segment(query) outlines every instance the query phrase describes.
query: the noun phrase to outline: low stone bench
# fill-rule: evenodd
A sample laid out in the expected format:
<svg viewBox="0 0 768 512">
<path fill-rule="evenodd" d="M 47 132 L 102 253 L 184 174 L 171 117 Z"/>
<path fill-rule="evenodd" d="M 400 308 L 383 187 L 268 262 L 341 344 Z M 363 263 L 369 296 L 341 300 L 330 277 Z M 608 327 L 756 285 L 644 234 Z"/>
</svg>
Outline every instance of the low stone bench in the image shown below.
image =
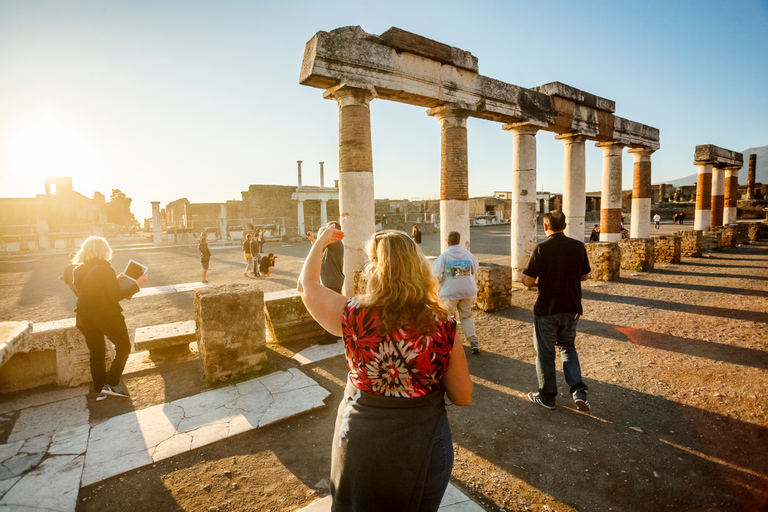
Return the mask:
<svg viewBox="0 0 768 512">
<path fill-rule="evenodd" d="M 6 393 L 29 389 L 49 384 L 74 387 L 91 382 L 89 351 L 82 333 L 76 328 L 75 318 L 34 324 L 31 332 L 19 342 L 9 360 L 0 367 L 0 393 Z M 105 341 L 107 367 L 115 357 L 114 345 Z"/>
<path fill-rule="evenodd" d="M 32 330 L 32 322 L 19 321 L 15 322 L 0 322 L 0 367 L 10 360 L 19 346 L 29 335 Z"/>
<path fill-rule="evenodd" d="M 274 341 L 281 344 L 292 341 L 318 337 L 323 338 L 323 341 L 333 342 L 337 339 L 331 335 L 310 315 L 305 306 L 298 291 L 294 289 L 264 293 L 264 307 L 267 330 Z"/>
<path fill-rule="evenodd" d="M 135 330 L 134 343 L 134 347 L 136 351 L 148 350 L 151 356 L 159 356 L 163 357 L 176 356 L 182 356 L 189 353 L 189 343 L 196 341 L 196 324 L 194 320 L 189 320 L 138 328 Z"/>
</svg>

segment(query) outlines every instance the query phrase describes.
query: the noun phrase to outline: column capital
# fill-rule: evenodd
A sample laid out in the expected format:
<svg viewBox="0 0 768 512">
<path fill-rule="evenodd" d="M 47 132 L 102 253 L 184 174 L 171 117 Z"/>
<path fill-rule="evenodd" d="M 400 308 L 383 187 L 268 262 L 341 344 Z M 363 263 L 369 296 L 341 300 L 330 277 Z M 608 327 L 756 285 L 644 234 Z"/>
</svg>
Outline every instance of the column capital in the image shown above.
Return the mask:
<svg viewBox="0 0 768 512">
<path fill-rule="evenodd" d="M 637 157 L 650 157 L 656 150 L 652 148 L 646 147 L 632 147 L 627 150 L 627 152 L 636 156 Z"/>
<path fill-rule="evenodd" d="M 625 144 L 614 140 L 606 141 L 597 142 L 594 146 L 605 150 L 617 149 L 622 150 L 625 146 Z"/>
<path fill-rule="evenodd" d="M 429 109 L 426 111 L 427 115 L 434 117 L 441 121 L 446 118 L 461 118 L 465 120 L 474 112 L 462 104 L 452 103 Z"/>
<path fill-rule="evenodd" d="M 535 135 L 543 127 L 539 126 L 526 122 L 520 122 L 518 123 L 507 123 L 502 125 L 502 129 L 506 131 L 510 131 L 516 135 Z"/>
<path fill-rule="evenodd" d="M 582 143 L 589 139 L 587 136 L 579 133 L 559 133 L 555 135 L 555 139 L 562 141 L 567 144 L 578 143 Z"/>
<path fill-rule="evenodd" d="M 337 101 L 340 106 L 349 106 L 351 105 L 368 106 L 371 100 L 377 97 L 376 91 L 373 87 L 365 88 L 361 88 L 344 84 L 327 89 L 323 94 L 323 98 Z"/>
<path fill-rule="evenodd" d="M 740 170 L 740 167 L 732 166 L 726 166 L 725 169 L 726 176 L 734 176 L 735 174 L 737 177 Z"/>
</svg>

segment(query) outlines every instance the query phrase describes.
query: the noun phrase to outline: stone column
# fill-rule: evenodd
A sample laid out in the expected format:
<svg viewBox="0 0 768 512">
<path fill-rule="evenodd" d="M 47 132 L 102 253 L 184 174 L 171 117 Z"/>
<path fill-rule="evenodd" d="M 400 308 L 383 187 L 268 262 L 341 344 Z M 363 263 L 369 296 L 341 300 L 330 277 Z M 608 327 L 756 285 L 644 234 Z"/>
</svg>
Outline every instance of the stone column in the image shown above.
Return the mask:
<svg viewBox="0 0 768 512">
<path fill-rule="evenodd" d="M 755 195 L 756 168 L 756 154 L 751 154 L 749 157 L 748 178 L 747 187 L 747 194 L 746 199 L 754 199 Z"/>
<path fill-rule="evenodd" d="M 152 209 L 152 215 L 153 237 L 153 244 L 158 245 L 162 243 L 162 227 L 160 217 L 160 207 L 159 209 L 160 201 L 151 201 Z"/>
<path fill-rule="evenodd" d="M 374 182 L 373 177 L 370 118 L 370 102 L 374 96 L 373 90 L 355 88 L 342 85 L 328 90 L 323 94 L 325 98 L 337 101 L 339 108 L 339 213 L 342 229 L 345 233 L 344 244 L 344 272 L 346 277 L 342 292 L 350 297 L 353 293 L 353 278 L 355 270 L 362 271 L 367 261 L 365 245 L 375 232 Z"/>
<path fill-rule="evenodd" d="M 711 210 L 712 168 L 712 164 L 708 162 L 693 162 L 698 168 L 698 177 L 696 191 L 696 204 L 694 224 L 694 229 L 701 232 L 710 228 Z"/>
<path fill-rule="evenodd" d="M 650 216 L 652 199 L 651 172 L 651 162 L 650 158 L 654 150 L 649 148 L 632 148 L 627 151 L 634 156 L 633 190 L 632 197 L 630 238 L 646 239 L 650 237 Z"/>
<path fill-rule="evenodd" d="M 585 141 L 588 137 L 578 134 L 559 134 L 554 137 L 564 142 L 565 146 L 563 191 L 563 203 L 562 210 L 566 217 L 566 224 L 565 235 L 583 242 L 585 233 L 586 187 Z"/>
<path fill-rule="evenodd" d="M 460 233 L 461 237 L 461 244 L 468 249 L 470 241 L 469 218 L 468 185 L 467 126 L 468 111 L 454 105 L 446 105 L 428 110 L 427 114 L 438 119 L 441 124 L 441 182 L 440 186 L 441 246 L 441 251 L 445 251 L 448 247 L 447 240 L 448 234 L 453 231 Z"/>
<path fill-rule="evenodd" d="M 323 188 L 324 188 L 324 162 L 319 162 L 320 168 L 320 187 Z"/>
<path fill-rule="evenodd" d="M 622 151 L 623 145 L 613 141 L 596 143 L 596 147 L 603 149 L 602 182 L 600 220 L 600 242 L 616 242 L 621 239 L 622 173 Z"/>
<path fill-rule="evenodd" d="M 297 161 L 298 167 L 298 189 L 301 189 L 302 187 L 302 172 L 301 165 L 303 161 Z"/>
<path fill-rule="evenodd" d="M 321 198 L 320 203 L 320 227 L 324 227 L 327 223 L 328 222 L 327 217 L 327 200 Z"/>
<path fill-rule="evenodd" d="M 713 168 L 712 175 L 712 198 L 710 224 L 710 229 L 715 229 L 715 227 L 723 225 L 724 194 L 725 192 L 725 172 L 723 167 L 717 166 Z"/>
<path fill-rule="evenodd" d="M 305 229 L 303 199 L 299 199 L 297 202 L 298 226 L 298 235 L 301 236 L 307 231 Z"/>
<path fill-rule="evenodd" d="M 511 255 L 512 281 L 522 282 L 522 273 L 528 261 L 536 242 L 536 227 L 535 220 L 536 198 L 536 133 L 540 128 L 526 123 L 509 123 L 502 128 L 513 133 L 513 163 L 511 216 L 510 221 L 512 233 L 511 240 Z"/>
<path fill-rule="evenodd" d="M 738 174 L 740 169 L 737 167 L 726 167 L 725 172 L 725 189 L 724 200 L 723 225 L 735 224 L 737 221 L 737 207 L 738 185 Z"/>
<path fill-rule="evenodd" d="M 219 223 L 219 229 L 220 235 L 222 239 L 226 239 L 228 234 L 227 209 L 226 204 L 220 204 Z"/>
</svg>

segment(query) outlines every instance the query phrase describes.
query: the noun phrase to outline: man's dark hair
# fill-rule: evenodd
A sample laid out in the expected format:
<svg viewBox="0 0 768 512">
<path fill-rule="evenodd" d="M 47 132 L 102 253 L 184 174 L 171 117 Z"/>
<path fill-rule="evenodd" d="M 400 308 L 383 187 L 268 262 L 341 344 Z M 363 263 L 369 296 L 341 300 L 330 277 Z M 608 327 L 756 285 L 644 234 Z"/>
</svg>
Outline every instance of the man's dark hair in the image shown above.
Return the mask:
<svg viewBox="0 0 768 512">
<path fill-rule="evenodd" d="M 339 222 L 337 221 L 332 221 L 332 222 L 334 226 L 337 230 L 341 230 L 341 226 Z"/>
<path fill-rule="evenodd" d="M 453 246 L 454 245 L 458 245 L 460 242 L 460 233 L 455 231 L 453 231 L 448 234 L 447 240 L 449 245 Z"/>
<path fill-rule="evenodd" d="M 544 222 L 549 226 L 549 230 L 555 232 L 563 231 L 566 226 L 566 216 L 562 211 L 554 210 L 549 212 L 544 215 Z"/>
</svg>

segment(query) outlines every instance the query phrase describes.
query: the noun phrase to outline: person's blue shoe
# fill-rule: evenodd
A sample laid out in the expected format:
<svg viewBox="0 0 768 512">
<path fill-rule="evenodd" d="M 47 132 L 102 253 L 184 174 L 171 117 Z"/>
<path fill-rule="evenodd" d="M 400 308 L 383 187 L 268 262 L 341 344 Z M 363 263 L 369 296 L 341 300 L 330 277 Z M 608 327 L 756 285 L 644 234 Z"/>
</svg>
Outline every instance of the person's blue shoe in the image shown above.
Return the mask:
<svg viewBox="0 0 768 512">
<path fill-rule="evenodd" d="M 110 395 L 124 398 L 128 398 L 129 396 L 126 390 L 119 384 L 113 386 L 113 385 L 106 384 L 102 390 L 102 394 Z"/>
</svg>

